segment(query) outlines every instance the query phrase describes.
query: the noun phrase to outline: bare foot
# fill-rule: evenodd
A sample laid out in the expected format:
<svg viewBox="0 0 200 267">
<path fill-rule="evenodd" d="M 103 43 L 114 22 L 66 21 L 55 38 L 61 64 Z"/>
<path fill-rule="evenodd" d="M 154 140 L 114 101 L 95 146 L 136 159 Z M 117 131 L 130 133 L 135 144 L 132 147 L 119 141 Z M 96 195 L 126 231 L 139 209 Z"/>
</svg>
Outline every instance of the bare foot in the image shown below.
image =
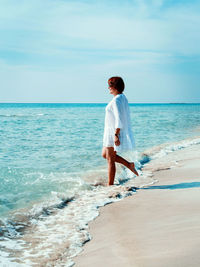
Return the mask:
<svg viewBox="0 0 200 267">
<path fill-rule="evenodd" d="M 108 187 L 113 185 L 115 184 L 109 184 L 109 182 L 106 186 Z"/>
<path fill-rule="evenodd" d="M 91 185 L 93 186 L 106 186 L 106 183 L 104 182 L 97 182 L 93 184 Z"/>
<path fill-rule="evenodd" d="M 136 169 L 135 170 L 135 166 L 134 162 L 132 162 L 129 164 L 129 168 L 135 175 L 139 176 L 139 175 Z"/>
</svg>

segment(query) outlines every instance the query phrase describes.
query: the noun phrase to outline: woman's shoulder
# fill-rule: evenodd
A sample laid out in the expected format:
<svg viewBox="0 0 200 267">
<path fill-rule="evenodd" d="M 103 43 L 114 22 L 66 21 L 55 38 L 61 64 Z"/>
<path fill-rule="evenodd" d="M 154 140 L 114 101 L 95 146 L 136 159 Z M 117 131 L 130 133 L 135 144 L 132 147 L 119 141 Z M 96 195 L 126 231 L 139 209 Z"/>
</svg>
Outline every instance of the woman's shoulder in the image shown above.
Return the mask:
<svg viewBox="0 0 200 267">
<path fill-rule="evenodd" d="M 117 98 L 124 97 L 124 94 L 122 93 L 120 94 L 118 94 L 114 97 Z"/>
<path fill-rule="evenodd" d="M 113 98 L 110 102 L 110 104 L 109 102 L 110 106 L 117 105 L 123 105 L 123 103 L 127 102 L 127 100 L 126 96 L 122 93 L 123 94 L 119 94 L 114 97 Z"/>
<path fill-rule="evenodd" d="M 124 99 L 126 101 L 127 100 L 126 96 L 122 93 L 120 94 L 119 94 L 116 96 L 115 96 L 113 100 L 114 100 L 114 101 L 119 103 L 120 102 L 124 102 Z"/>
<path fill-rule="evenodd" d="M 117 94 L 113 99 L 113 100 L 117 101 L 122 99 L 124 96 L 124 94 Z"/>
</svg>

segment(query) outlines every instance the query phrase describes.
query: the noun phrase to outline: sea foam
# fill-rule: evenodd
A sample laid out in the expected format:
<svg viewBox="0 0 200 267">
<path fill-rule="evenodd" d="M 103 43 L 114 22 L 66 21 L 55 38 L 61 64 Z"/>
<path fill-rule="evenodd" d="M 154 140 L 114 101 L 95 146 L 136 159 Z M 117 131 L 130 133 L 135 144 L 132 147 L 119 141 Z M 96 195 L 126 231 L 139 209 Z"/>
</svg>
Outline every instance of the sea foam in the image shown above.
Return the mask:
<svg viewBox="0 0 200 267">
<path fill-rule="evenodd" d="M 186 139 L 182 141 L 158 146 L 146 151 L 139 156 L 137 165 L 140 165 L 139 177 L 135 177 L 129 170 L 122 168 L 120 173 L 117 177 L 116 181 L 116 185 L 110 187 L 90 185 L 82 180 L 82 182 L 89 189 L 78 193 L 68 199 L 62 200 L 59 205 L 59 198 L 55 192 L 52 193 L 57 201 L 48 206 L 35 204 L 32 209 L 28 211 L 29 216 L 29 220 L 23 232 L 17 235 L 18 229 L 13 228 L 10 235 L 4 238 L 1 243 L 2 252 L 1 257 L 2 262 L 8 262 L 10 257 L 12 260 L 9 266 L 16 266 L 12 262 L 18 261 L 26 266 L 34 264 L 50 266 L 73 266 L 73 257 L 82 251 L 82 246 L 91 239 L 88 228 L 88 223 L 99 215 L 99 208 L 113 202 L 119 201 L 125 197 L 135 194 L 137 189 L 156 182 L 152 177 L 153 173 L 149 170 L 144 171 L 143 168 L 147 162 L 146 158 L 150 160 L 164 157 L 166 155 L 173 152 L 196 144 L 200 144 L 200 137 Z M 10 229 L 15 226 L 7 225 Z M 12 257 L 10 253 L 12 252 Z"/>
</svg>

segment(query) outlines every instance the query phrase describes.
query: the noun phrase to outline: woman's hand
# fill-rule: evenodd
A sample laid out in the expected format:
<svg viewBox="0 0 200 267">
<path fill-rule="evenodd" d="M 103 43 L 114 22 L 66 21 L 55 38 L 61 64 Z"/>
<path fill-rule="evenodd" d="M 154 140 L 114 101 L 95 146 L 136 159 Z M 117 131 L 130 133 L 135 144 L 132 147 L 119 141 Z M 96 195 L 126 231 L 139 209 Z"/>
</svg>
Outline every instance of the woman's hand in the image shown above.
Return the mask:
<svg viewBox="0 0 200 267">
<path fill-rule="evenodd" d="M 115 137 L 114 141 L 116 146 L 119 146 L 120 144 L 119 136 L 114 135 L 116 136 Z"/>
</svg>

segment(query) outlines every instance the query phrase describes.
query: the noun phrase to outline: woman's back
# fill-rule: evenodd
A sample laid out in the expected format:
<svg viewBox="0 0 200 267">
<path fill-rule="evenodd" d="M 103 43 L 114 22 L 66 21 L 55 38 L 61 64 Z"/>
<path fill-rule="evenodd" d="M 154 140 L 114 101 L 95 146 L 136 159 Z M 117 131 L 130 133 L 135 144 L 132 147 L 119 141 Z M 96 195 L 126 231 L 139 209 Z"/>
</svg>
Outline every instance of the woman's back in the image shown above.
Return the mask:
<svg viewBox="0 0 200 267">
<path fill-rule="evenodd" d="M 122 93 L 117 95 L 114 100 L 116 103 L 116 105 L 119 110 L 119 114 L 120 120 L 122 124 L 122 131 L 127 131 L 131 128 L 130 111 L 128 101 L 125 95 Z"/>
</svg>

